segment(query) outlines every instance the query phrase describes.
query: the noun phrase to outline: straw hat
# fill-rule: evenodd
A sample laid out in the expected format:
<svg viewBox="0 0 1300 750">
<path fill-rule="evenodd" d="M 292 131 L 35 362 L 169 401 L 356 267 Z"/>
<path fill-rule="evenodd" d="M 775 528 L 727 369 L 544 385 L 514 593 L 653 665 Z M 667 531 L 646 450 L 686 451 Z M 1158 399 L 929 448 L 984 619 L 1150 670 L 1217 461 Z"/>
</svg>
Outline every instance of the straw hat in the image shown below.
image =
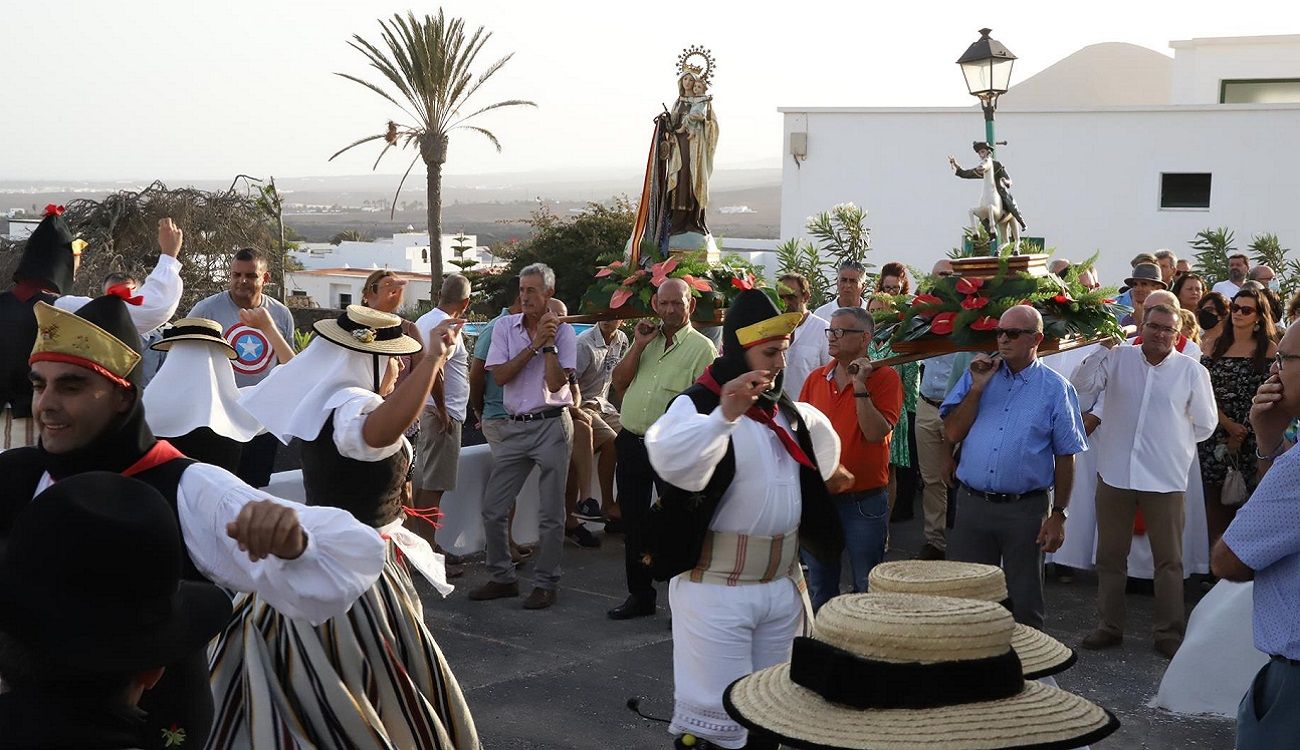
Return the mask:
<svg viewBox="0 0 1300 750">
<path fill-rule="evenodd" d="M 837 597 L 823 606 L 816 617 L 814 638 L 795 638 L 792 662 L 765 669 L 731 683 L 723 697 L 728 714 L 746 727 L 767 732 L 789 746 L 822 750 L 917 750 L 923 748 L 954 750 L 1048 749 L 1077 747 L 1108 737 L 1120 724 L 1110 712 L 1076 695 L 1036 682 L 1025 682 L 1010 643 L 1015 624 L 1007 610 L 995 603 L 945 597 L 873 593 Z"/>
<path fill-rule="evenodd" d="M 223 330 L 218 321 L 195 317 L 179 319 L 162 330 L 162 339 L 150 345 L 151 349 L 159 351 L 169 351 L 176 341 L 191 340 L 205 342 L 219 346 L 227 358 L 233 360 L 238 358 L 237 352 L 223 336 Z"/>
<path fill-rule="evenodd" d="M 1003 571 L 995 566 L 966 562 L 905 560 L 879 564 L 870 572 L 868 587 L 874 593 L 918 594 L 951 597 L 1005 604 L 1009 600 Z M 1075 651 L 1040 630 L 1017 623 L 1012 638 L 1012 647 L 1020 659 L 1025 679 L 1036 679 L 1059 673 L 1074 665 L 1076 658 Z"/>
<path fill-rule="evenodd" d="M 398 316 L 356 304 L 347 307 L 344 313 L 336 319 L 316 321 L 312 326 L 322 337 L 345 348 L 364 353 L 397 356 L 414 354 L 422 349 L 422 343 L 402 333 L 401 320 Z"/>
</svg>

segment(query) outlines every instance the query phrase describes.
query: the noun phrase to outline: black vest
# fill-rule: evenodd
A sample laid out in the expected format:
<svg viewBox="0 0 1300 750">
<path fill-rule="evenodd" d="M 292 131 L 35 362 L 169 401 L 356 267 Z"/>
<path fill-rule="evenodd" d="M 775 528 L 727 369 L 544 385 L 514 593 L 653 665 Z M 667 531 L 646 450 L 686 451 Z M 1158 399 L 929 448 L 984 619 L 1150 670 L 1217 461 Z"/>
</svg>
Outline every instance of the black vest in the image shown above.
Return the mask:
<svg viewBox="0 0 1300 750">
<path fill-rule="evenodd" d="M 330 412 L 315 440 L 302 442 L 300 453 L 307 505 L 336 507 L 346 510 L 361 522 L 376 528 L 383 526 L 398 518 L 401 513 L 401 501 L 410 461 L 404 449 L 387 458 L 374 462 L 357 460 L 341 455 L 334 443 L 333 412 Z"/>
<path fill-rule="evenodd" d="M 31 417 L 32 387 L 28 376 L 30 368 L 28 363 L 36 340 L 37 328 L 34 307 L 37 302 L 42 301 L 52 304 L 57 297 L 48 293 L 38 293 L 25 302 L 21 301 L 10 291 L 0 294 L 0 367 L 0 409 L 9 403 L 15 418 L 27 418 Z"/>
<path fill-rule="evenodd" d="M 646 516 L 645 548 L 641 559 L 656 580 L 666 580 L 694 568 L 698 562 L 709 527 L 724 494 L 734 478 L 736 470 L 735 446 L 732 441 L 705 488 L 699 492 L 690 492 L 667 483 Z M 801 515 L 798 533 L 800 545 L 815 557 L 828 563 L 837 562 L 843 549 L 843 532 L 838 513 L 818 470 L 800 466 Z M 791 423 L 796 441 L 815 465 L 816 459 L 808 428 L 795 408 L 783 400 L 779 407 Z M 703 415 L 710 413 L 719 405 L 719 396 L 697 383 L 683 392 Z"/>
<path fill-rule="evenodd" d="M 163 438 L 187 457 L 199 462 L 210 464 L 225 469 L 233 474 L 237 472 L 245 443 L 240 442 L 233 439 L 216 433 L 208 427 L 199 427 L 182 436 Z"/>
</svg>

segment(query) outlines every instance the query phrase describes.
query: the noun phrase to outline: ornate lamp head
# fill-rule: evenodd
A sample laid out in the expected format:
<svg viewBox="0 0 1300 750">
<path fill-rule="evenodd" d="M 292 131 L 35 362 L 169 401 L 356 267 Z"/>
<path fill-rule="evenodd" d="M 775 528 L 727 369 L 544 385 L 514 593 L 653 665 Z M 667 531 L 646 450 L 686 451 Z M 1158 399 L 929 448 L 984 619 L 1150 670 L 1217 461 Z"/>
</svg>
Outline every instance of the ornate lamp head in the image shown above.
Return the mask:
<svg viewBox="0 0 1300 750">
<path fill-rule="evenodd" d="M 683 95 L 691 95 L 692 91 L 686 86 L 686 82 L 702 82 L 707 89 L 711 87 L 713 73 L 716 67 L 716 63 L 712 55 L 711 51 L 698 45 L 693 45 L 683 50 L 677 60 L 678 78 L 679 88 Z"/>
</svg>

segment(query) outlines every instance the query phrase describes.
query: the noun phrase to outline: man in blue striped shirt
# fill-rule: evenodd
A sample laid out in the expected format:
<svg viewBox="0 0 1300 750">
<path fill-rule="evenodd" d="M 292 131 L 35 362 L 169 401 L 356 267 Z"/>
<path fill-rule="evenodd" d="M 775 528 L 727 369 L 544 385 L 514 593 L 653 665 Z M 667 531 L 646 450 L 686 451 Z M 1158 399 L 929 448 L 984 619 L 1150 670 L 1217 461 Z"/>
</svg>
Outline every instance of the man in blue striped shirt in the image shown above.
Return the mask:
<svg viewBox="0 0 1300 750">
<path fill-rule="evenodd" d="M 1010 308 L 1001 317 L 996 331 L 998 351 L 993 355 L 978 355 L 939 408 L 948 442 L 962 444 L 956 475 L 958 482 L 956 520 L 948 541 L 948 559 L 1003 566 L 1016 621 L 1040 629 L 1044 622 L 1043 553 L 1056 551 L 1064 540 L 1064 528 L 1074 473 L 1074 454 L 1085 450 L 1086 438 L 1076 391 L 1067 380 L 1037 361 L 1037 349 L 1043 338 L 1043 321 L 1036 309 L 1024 304 Z"/>
</svg>

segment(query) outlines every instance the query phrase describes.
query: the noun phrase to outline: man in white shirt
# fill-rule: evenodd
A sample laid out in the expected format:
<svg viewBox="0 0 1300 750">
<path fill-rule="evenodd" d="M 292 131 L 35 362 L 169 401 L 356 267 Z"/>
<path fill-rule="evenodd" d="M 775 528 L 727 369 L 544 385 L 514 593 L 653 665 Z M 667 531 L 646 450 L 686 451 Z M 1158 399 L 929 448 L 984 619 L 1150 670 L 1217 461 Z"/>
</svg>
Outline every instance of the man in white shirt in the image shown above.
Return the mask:
<svg viewBox="0 0 1300 750">
<path fill-rule="evenodd" d="M 829 325 L 827 319 L 809 312 L 807 305 L 811 298 L 810 284 L 803 275 L 791 272 L 781 275 L 778 281 L 778 292 L 787 312 L 798 312 L 804 316 L 794 332 L 792 342 L 786 353 L 786 365 L 783 391 L 793 400 L 797 400 L 804 381 L 812 371 L 829 363 L 830 358 L 826 331 Z"/>
<path fill-rule="evenodd" d="M 458 338 L 448 362 L 436 379 L 419 418 L 420 430 L 416 459 L 417 467 L 414 482 L 416 507 L 422 509 L 438 509 L 444 492 L 455 490 L 458 475 L 458 462 L 462 439 L 462 430 L 469 400 L 469 371 L 468 352 L 463 342 Z M 437 325 L 447 318 L 462 318 L 470 303 L 471 284 L 464 275 L 454 274 L 446 276 L 440 291 L 439 305 L 419 318 L 415 324 L 423 342 L 428 342 L 430 334 Z M 420 520 L 410 520 L 407 526 L 434 543 L 429 525 Z M 448 572 L 452 575 L 459 575 L 460 567 L 453 564 Z"/>
<path fill-rule="evenodd" d="M 1234 253 L 1228 257 L 1228 265 L 1229 279 L 1218 282 L 1212 287 L 1212 291 L 1221 293 L 1230 300 L 1241 290 L 1241 286 L 1246 280 L 1250 269 L 1248 256 L 1242 253 Z"/>
<path fill-rule="evenodd" d="M 1099 626 L 1081 642 L 1084 648 L 1097 649 L 1118 646 L 1123 640 L 1127 562 L 1136 512 L 1141 509 L 1155 564 L 1155 649 L 1170 659 L 1181 644 L 1185 623 L 1183 599 L 1182 540 L 1188 472 L 1199 442 L 1208 438 L 1217 424 L 1217 410 L 1207 369 L 1174 349 L 1180 323 L 1175 310 L 1167 305 L 1146 306 L 1140 346 L 1116 346 L 1113 340 L 1082 361 L 1071 379 L 1086 412 L 1104 390 L 1107 414 L 1091 437 L 1096 448 L 1099 479 L 1096 501 L 1098 533 L 1097 558 Z"/>
<path fill-rule="evenodd" d="M 852 260 L 847 260 L 840 265 L 836 282 L 837 296 L 814 311 L 814 315 L 828 321 L 835 310 L 845 307 L 855 307 L 866 308 L 866 301 L 863 295 L 865 288 L 864 278 L 866 271 L 865 267 L 862 263 Z"/>
</svg>

